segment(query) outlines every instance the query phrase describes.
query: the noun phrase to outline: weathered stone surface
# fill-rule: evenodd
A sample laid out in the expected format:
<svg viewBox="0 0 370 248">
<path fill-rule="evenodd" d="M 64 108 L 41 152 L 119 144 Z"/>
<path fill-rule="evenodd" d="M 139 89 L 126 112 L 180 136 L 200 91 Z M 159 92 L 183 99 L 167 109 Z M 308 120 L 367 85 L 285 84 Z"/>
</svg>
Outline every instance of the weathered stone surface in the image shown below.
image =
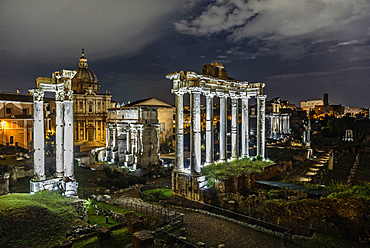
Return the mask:
<svg viewBox="0 0 370 248">
<path fill-rule="evenodd" d="M 135 232 L 132 237 L 132 247 L 135 248 L 153 248 L 154 246 L 154 238 L 152 232 L 152 231 L 147 230 L 143 230 L 141 231 Z"/>
<path fill-rule="evenodd" d="M 228 78 L 227 72 L 224 68 L 222 64 L 223 63 L 216 63 L 218 62 L 210 64 L 205 64 L 202 69 L 201 74 L 205 75 L 214 76 L 212 77 L 226 78 L 224 79 Z"/>
<path fill-rule="evenodd" d="M 104 240 L 109 239 L 111 235 L 111 231 L 109 227 L 105 226 L 104 227 L 98 228 L 96 230 L 97 235 L 100 240 Z"/>
<path fill-rule="evenodd" d="M 9 178 L 10 176 L 8 172 L 5 172 L 0 174 L 0 195 L 8 194 L 9 192 Z"/>
<path fill-rule="evenodd" d="M 132 234 L 136 232 L 140 231 L 143 229 L 144 225 L 143 221 L 132 211 L 130 212 L 123 213 L 126 220 L 127 227 L 130 233 Z"/>
</svg>

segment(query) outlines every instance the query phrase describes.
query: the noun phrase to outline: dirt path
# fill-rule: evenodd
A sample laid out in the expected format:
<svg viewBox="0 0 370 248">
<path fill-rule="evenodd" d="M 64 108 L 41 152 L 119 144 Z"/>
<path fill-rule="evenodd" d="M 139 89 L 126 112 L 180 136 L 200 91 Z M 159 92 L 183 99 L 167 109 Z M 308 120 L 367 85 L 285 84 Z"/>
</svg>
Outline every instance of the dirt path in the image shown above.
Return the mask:
<svg viewBox="0 0 370 248">
<path fill-rule="evenodd" d="M 251 229 L 222 219 L 197 212 L 177 208 L 173 211 L 184 213 L 184 226 L 186 230 L 186 236 L 188 240 L 206 243 L 207 247 L 216 247 L 220 244 L 224 244 L 228 248 L 247 248 L 251 247 L 256 248 L 278 248 L 283 247 L 283 240 Z M 138 190 L 134 189 L 128 191 L 121 195 L 125 197 L 139 197 Z"/>
<path fill-rule="evenodd" d="M 224 244 L 226 247 L 239 248 L 247 248 L 251 247 L 256 248 L 268 248 L 283 247 L 283 240 L 251 229 L 225 220 L 219 218 L 196 212 L 176 209 L 176 211 L 184 213 L 184 226 L 186 229 L 186 238 L 199 242 L 200 241 L 206 243 L 207 247 L 216 247 L 220 244 Z"/>
</svg>

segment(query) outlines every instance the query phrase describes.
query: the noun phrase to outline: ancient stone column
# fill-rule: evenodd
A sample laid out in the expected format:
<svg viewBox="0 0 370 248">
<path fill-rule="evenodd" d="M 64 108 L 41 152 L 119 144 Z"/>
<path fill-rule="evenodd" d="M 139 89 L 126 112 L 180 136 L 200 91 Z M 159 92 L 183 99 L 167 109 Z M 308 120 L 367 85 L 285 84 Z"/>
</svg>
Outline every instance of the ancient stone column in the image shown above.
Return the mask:
<svg viewBox="0 0 370 248">
<path fill-rule="evenodd" d="M 210 164 L 210 163 L 214 162 L 214 139 L 213 118 L 213 100 L 214 94 L 212 93 L 207 93 L 206 96 L 206 164 Z"/>
<path fill-rule="evenodd" d="M 241 128 L 242 128 L 241 132 L 242 138 L 241 137 L 242 147 L 242 157 L 249 157 L 249 125 L 248 108 L 248 104 L 249 96 L 243 96 L 242 101 L 242 123 Z"/>
<path fill-rule="evenodd" d="M 280 123 L 279 129 L 279 133 L 280 135 L 283 134 L 283 117 L 281 116 L 279 116 L 279 125 Z"/>
<path fill-rule="evenodd" d="M 233 97 L 231 100 L 231 106 L 232 106 L 231 110 L 232 114 L 231 127 L 231 156 L 233 159 L 237 159 L 238 157 L 238 139 L 239 141 L 238 132 L 238 118 L 239 120 L 238 113 L 238 99 L 237 97 Z"/>
<path fill-rule="evenodd" d="M 117 127 L 114 123 L 113 127 L 113 131 L 112 146 L 112 150 L 115 151 L 117 150 Z"/>
<path fill-rule="evenodd" d="M 183 97 L 184 93 L 182 92 L 176 92 L 175 98 L 176 110 L 176 158 L 174 171 L 184 171 L 184 136 L 183 121 L 184 123 L 183 116 Z"/>
<path fill-rule="evenodd" d="M 65 107 L 64 116 L 64 121 L 65 125 L 64 130 L 64 177 L 67 179 L 74 180 L 74 171 L 73 164 L 74 166 L 73 145 L 73 100 L 72 95 L 73 97 L 73 91 L 69 90 L 66 95 L 66 97 L 64 103 Z"/>
<path fill-rule="evenodd" d="M 265 158 L 265 103 L 266 95 L 258 95 L 257 98 L 257 155 L 259 155 L 263 158 Z"/>
<path fill-rule="evenodd" d="M 44 130 L 44 113 L 43 105 L 44 91 L 41 89 L 30 90 L 33 96 L 34 106 L 34 121 L 33 130 L 34 152 L 34 175 L 33 179 L 36 181 L 42 181 L 46 179 L 45 172 L 45 150 L 44 143 L 45 145 Z"/>
<path fill-rule="evenodd" d="M 219 154 L 220 152 L 219 161 L 221 162 L 225 162 L 227 158 L 227 98 L 225 94 L 221 94 L 219 95 L 220 97 L 220 149 Z"/>
<path fill-rule="evenodd" d="M 290 117 L 288 114 L 287 119 L 287 133 L 290 133 Z"/>
<path fill-rule="evenodd" d="M 106 157 L 108 161 L 111 157 L 111 141 L 110 128 L 111 124 L 109 123 L 107 123 L 106 126 Z"/>
<path fill-rule="evenodd" d="M 56 148 L 56 171 L 55 176 L 61 179 L 64 175 L 64 97 L 65 93 L 64 90 L 61 90 L 56 92 L 55 96 L 56 102 L 56 138 L 55 142 Z"/>
<path fill-rule="evenodd" d="M 190 96 L 191 118 L 190 149 L 190 159 L 191 171 L 191 175 L 199 175 L 201 167 L 201 122 L 200 95 L 200 91 L 196 89 L 191 91 Z"/>
</svg>

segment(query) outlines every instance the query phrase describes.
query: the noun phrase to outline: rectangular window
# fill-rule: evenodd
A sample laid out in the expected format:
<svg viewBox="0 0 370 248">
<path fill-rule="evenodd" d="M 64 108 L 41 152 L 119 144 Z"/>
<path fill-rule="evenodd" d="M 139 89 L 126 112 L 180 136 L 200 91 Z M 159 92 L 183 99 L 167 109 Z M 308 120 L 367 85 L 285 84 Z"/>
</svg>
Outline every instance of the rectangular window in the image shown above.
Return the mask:
<svg viewBox="0 0 370 248">
<path fill-rule="evenodd" d="M 11 124 L 11 128 L 15 129 L 16 127 L 17 129 L 17 121 L 12 121 Z"/>
<path fill-rule="evenodd" d="M 165 131 L 165 123 L 163 122 L 161 123 L 160 124 L 160 131 Z"/>
<path fill-rule="evenodd" d="M 91 114 L 92 110 L 92 104 L 90 104 L 89 107 L 89 111 Z"/>
<path fill-rule="evenodd" d="M 11 108 L 6 108 L 6 114 L 11 114 Z"/>
<path fill-rule="evenodd" d="M 23 109 L 23 114 L 28 114 L 28 109 Z"/>
</svg>

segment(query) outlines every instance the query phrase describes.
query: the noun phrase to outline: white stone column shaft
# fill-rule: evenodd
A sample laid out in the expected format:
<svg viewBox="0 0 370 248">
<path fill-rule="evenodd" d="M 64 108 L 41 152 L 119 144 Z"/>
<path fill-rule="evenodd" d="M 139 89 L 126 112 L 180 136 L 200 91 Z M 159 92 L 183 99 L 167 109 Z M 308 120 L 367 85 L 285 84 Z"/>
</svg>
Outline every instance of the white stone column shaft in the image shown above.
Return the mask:
<svg viewBox="0 0 370 248">
<path fill-rule="evenodd" d="M 196 175 L 200 174 L 201 164 L 201 121 L 200 96 L 200 92 L 198 91 L 192 91 L 190 94 L 191 119 L 191 136 L 190 140 L 191 144 L 191 152 L 190 150 L 191 156 L 190 161 L 191 169 L 191 173 L 192 175 Z"/>
<path fill-rule="evenodd" d="M 239 120 L 238 113 L 238 98 L 232 98 L 231 101 L 232 102 L 231 106 L 232 106 L 231 110 L 232 114 L 231 127 L 231 156 L 233 159 L 237 159 L 238 157 L 238 149 L 239 151 L 238 142 L 239 139 L 238 134 L 238 118 Z"/>
<path fill-rule="evenodd" d="M 115 151 L 117 150 L 117 127 L 115 124 L 113 127 L 113 131 L 112 146 L 112 150 Z"/>
<path fill-rule="evenodd" d="M 279 134 L 283 134 L 283 120 L 282 116 L 279 116 Z"/>
<path fill-rule="evenodd" d="M 227 159 L 227 98 L 225 95 L 221 95 L 220 98 L 220 145 L 219 152 L 220 156 L 219 158 L 220 162 L 225 162 Z"/>
<path fill-rule="evenodd" d="M 242 99 L 242 124 L 241 129 L 242 127 L 241 133 L 242 137 L 241 142 L 242 140 L 242 157 L 249 157 L 249 124 L 248 107 L 248 103 L 249 97 L 247 96 L 243 98 Z"/>
<path fill-rule="evenodd" d="M 46 179 L 45 172 L 45 152 L 44 121 L 44 102 L 43 100 L 44 94 L 43 90 L 36 89 L 38 90 L 32 90 L 34 101 L 34 117 L 33 130 L 34 152 L 34 180 L 41 181 Z"/>
<path fill-rule="evenodd" d="M 73 109 L 72 92 L 73 91 L 69 90 L 65 101 L 64 102 L 64 109 L 65 107 L 64 116 L 64 121 L 65 125 L 64 130 L 64 177 L 67 179 L 74 180 L 74 170 L 73 166 L 74 166 L 73 144 Z"/>
<path fill-rule="evenodd" d="M 64 173 L 64 101 L 63 103 L 64 97 L 64 91 L 61 91 L 56 93 L 56 141 L 55 139 L 56 147 L 56 177 L 61 178 L 63 177 Z"/>
<path fill-rule="evenodd" d="M 206 95 L 206 163 L 208 164 L 214 162 L 214 137 L 213 118 L 213 94 L 210 94 Z"/>
<path fill-rule="evenodd" d="M 184 171 L 184 132 L 183 125 L 184 121 L 183 110 L 183 95 L 185 95 L 181 92 L 176 92 L 175 96 L 176 112 L 176 155 L 175 168 L 173 169 L 180 171 Z"/>
<path fill-rule="evenodd" d="M 287 116 L 287 133 L 290 133 L 290 116 Z"/>
<path fill-rule="evenodd" d="M 257 98 L 257 155 L 259 155 L 263 158 L 265 158 L 265 103 L 266 95 L 258 95 Z"/>
</svg>

